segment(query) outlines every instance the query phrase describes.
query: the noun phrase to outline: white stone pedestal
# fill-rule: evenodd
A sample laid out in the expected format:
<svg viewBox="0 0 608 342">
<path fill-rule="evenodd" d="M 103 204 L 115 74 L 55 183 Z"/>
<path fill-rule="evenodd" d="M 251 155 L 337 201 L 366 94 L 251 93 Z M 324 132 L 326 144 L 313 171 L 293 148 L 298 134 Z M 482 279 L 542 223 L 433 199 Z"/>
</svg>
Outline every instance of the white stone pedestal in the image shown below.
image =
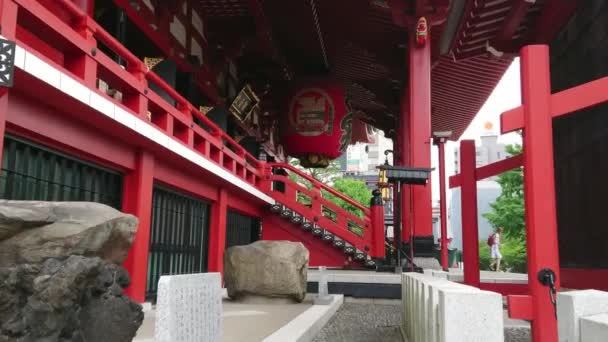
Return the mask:
<svg viewBox="0 0 608 342">
<path fill-rule="evenodd" d="M 220 273 L 195 274 L 170 276 L 162 276 L 159 281 L 157 300 L 155 330 L 155 342 L 220 342 L 222 338 L 222 301 L 221 278 Z"/>
</svg>

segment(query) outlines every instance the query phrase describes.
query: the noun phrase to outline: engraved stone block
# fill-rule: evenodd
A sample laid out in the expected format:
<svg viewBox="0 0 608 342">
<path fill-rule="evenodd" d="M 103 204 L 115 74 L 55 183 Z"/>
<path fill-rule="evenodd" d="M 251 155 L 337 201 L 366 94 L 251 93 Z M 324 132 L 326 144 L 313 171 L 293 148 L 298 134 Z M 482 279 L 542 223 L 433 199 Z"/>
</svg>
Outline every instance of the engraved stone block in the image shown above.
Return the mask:
<svg viewBox="0 0 608 342">
<path fill-rule="evenodd" d="M 221 282 L 220 273 L 202 273 L 185 275 L 163 276 L 159 279 L 157 301 L 157 310 L 155 326 L 155 342 L 218 342 L 222 340 L 222 303 Z"/>
</svg>

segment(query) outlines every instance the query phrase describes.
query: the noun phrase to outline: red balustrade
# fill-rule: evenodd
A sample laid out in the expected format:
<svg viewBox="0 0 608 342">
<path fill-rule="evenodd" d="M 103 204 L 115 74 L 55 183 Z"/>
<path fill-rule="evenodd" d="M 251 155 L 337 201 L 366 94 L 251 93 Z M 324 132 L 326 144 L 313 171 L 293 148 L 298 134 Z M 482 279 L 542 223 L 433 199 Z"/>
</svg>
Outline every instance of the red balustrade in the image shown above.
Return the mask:
<svg viewBox="0 0 608 342">
<path fill-rule="evenodd" d="M 109 100 L 130 110 L 133 115 L 151 124 L 166 134 L 219 165 L 251 185 L 259 186 L 262 175 L 262 163 L 246 151 L 232 138 L 191 104 L 140 60 L 116 39 L 69 0 L 54 0 L 54 8 L 48 8 L 36 1 L 26 0 L 3 0 L 2 5 L 13 3 L 18 5 L 17 40 L 20 45 L 60 70 L 75 77 L 86 86 L 97 91 Z M 122 94 L 122 100 L 118 100 L 97 89 L 97 79 L 104 81 Z M 100 42 L 127 63 L 124 68 L 97 47 Z M 148 82 L 154 83 L 175 102 L 176 106 L 171 105 L 148 87 Z"/>
<path fill-rule="evenodd" d="M 350 243 L 373 257 L 384 257 L 384 223 L 382 218 L 379 228 L 372 224 L 372 214 L 369 208 L 357 202 L 329 186 L 315 179 L 293 166 L 282 163 L 267 163 L 266 176 L 267 188 L 278 202 L 294 210 L 333 234 Z M 332 195 L 352 206 L 361 213 L 360 217 L 342 208 L 323 196 L 324 192 Z M 289 178 L 289 173 L 293 174 L 307 182 L 307 187 Z M 282 174 L 273 174 L 273 169 L 287 171 Z M 373 235 L 376 230 L 383 233 Z M 276 182 L 285 186 L 277 186 Z"/>
</svg>

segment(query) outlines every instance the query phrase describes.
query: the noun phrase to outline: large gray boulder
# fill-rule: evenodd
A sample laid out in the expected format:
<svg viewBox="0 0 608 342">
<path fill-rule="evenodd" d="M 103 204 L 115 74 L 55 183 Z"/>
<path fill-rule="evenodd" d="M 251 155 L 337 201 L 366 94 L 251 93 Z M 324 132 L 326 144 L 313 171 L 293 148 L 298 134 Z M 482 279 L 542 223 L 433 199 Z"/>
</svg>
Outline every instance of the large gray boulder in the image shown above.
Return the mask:
<svg viewBox="0 0 608 342">
<path fill-rule="evenodd" d="M 133 339 L 144 318 L 142 307 L 124 295 L 123 290 L 130 282 L 127 272 L 119 266 L 96 257 L 71 256 L 65 259 L 48 259 L 39 265 L 24 264 L 8 268 L 0 268 L 0 342 L 15 341 L 107 342 L 127 342 Z"/>
<path fill-rule="evenodd" d="M 119 264 L 125 259 L 136 234 L 138 222 L 136 217 L 124 214 L 108 206 L 102 204 L 85 202 L 49 202 L 9 201 L 1 200 L 0 205 L 0 267 L 7 267 L 22 264 L 38 264 L 49 258 L 65 258 L 71 255 L 96 256 L 113 263 Z"/>
<path fill-rule="evenodd" d="M 230 298 L 237 299 L 245 295 L 254 295 L 270 297 L 289 297 L 299 302 L 303 301 L 306 294 L 307 284 L 307 273 L 309 258 L 309 252 L 302 243 L 283 241 L 258 241 L 248 245 L 231 247 L 226 250 L 224 256 L 224 281 Z"/>
</svg>

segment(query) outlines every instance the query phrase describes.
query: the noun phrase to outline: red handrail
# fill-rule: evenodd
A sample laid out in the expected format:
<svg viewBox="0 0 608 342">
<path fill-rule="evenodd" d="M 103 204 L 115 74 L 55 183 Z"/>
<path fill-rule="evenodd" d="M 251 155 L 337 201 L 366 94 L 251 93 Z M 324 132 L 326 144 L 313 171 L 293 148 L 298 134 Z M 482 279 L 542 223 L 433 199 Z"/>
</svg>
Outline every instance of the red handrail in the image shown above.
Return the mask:
<svg viewBox="0 0 608 342">
<path fill-rule="evenodd" d="M 297 174 L 301 177 L 309 181 L 315 186 L 327 191 L 337 197 L 343 200 L 349 204 L 361 210 L 366 216 L 370 214 L 370 209 L 349 197 L 345 195 L 331 187 L 315 179 L 309 175 L 305 173 L 291 165 L 286 163 L 268 163 L 268 166 L 281 168 L 288 169 Z"/>
<path fill-rule="evenodd" d="M 76 19 L 84 19 L 88 15 L 83 11 L 75 4 L 72 1 L 68 0 L 55 0 L 57 4 L 61 5 L 66 11 Z"/>
<path fill-rule="evenodd" d="M 232 160 L 239 166 L 231 171 L 255 186 L 259 185 L 263 163 L 259 162 L 256 157 L 249 153 L 231 137 L 208 118 L 195 108 L 183 97 L 156 74 L 146 68 L 144 62 L 140 60 L 116 39 L 69 0 L 55 0 L 54 4 L 58 5 L 69 15 L 72 27 L 85 28 L 100 42 L 104 44 L 126 61 L 128 66 L 124 74 L 116 74 L 116 68 L 108 70 L 116 76 L 118 82 L 123 82 L 139 96 L 146 97 L 153 102 L 166 101 L 162 98 L 158 97 L 153 98 L 145 93 L 146 79 L 153 82 L 175 100 L 179 107 L 174 110 L 169 109 L 174 107 L 166 103 L 161 106 L 167 110 L 166 114 L 175 118 L 179 118 L 179 113 L 184 114 L 191 120 L 195 116 L 206 124 L 211 134 L 207 136 L 201 132 L 196 132 L 193 122 L 186 122 L 189 128 L 195 131 L 195 134 L 219 149 L 219 153 Z M 53 20 L 65 21 L 49 12 L 49 10 L 26 0 L 13 0 L 20 6 L 41 19 L 46 16 L 53 15 Z M 97 64 L 108 68 L 109 58 L 100 50 L 95 53 L 89 50 L 82 41 L 76 41 L 74 46 L 84 54 L 90 55 Z M 226 167 L 219 157 L 212 157 L 209 150 L 195 148 L 190 141 L 189 147 L 211 159 L 222 166 Z M 126 74 L 135 75 L 135 79 L 125 79 Z M 69 41 L 68 36 L 62 35 L 60 31 L 55 31 Z M 225 150 L 220 146 L 229 146 L 230 150 Z M 175 132 L 164 132 L 170 136 Z"/>
</svg>

